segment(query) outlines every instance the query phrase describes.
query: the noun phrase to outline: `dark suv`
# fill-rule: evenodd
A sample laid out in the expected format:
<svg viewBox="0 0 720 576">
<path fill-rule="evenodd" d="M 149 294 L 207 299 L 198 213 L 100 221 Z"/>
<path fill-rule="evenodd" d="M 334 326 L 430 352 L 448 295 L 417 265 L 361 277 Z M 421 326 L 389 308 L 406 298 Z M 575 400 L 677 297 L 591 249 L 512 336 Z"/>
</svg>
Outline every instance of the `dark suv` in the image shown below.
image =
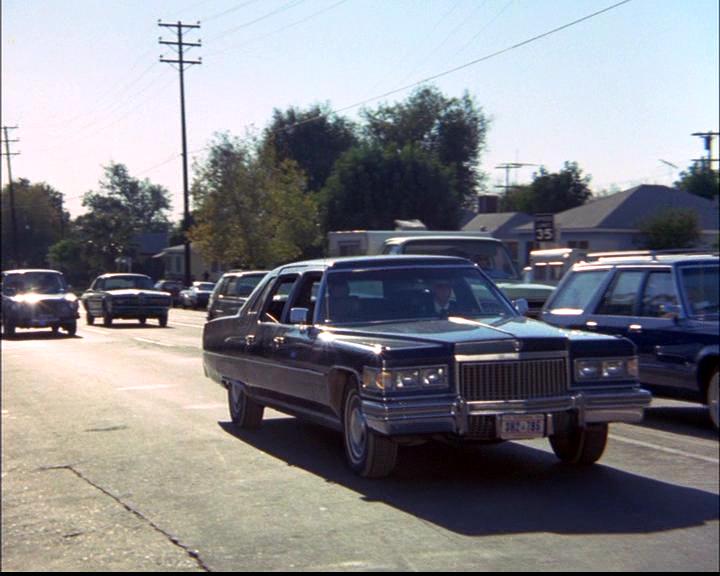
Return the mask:
<svg viewBox="0 0 720 576">
<path fill-rule="evenodd" d="M 555 325 L 625 336 L 636 344 L 640 365 L 640 382 L 656 395 L 704 403 L 708 406 L 713 425 L 718 428 L 718 325 L 719 259 L 717 254 L 667 254 L 647 252 L 590 254 L 587 262 L 576 264 L 567 274 L 543 308 L 541 319 Z"/>
<path fill-rule="evenodd" d="M 268 271 L 249 271 L 231 270 L 223 275 L 217 283 L 209 299 L 207 307 L 207 321 L 212 320 L 217 317 L 235 315 L 257 285 L 266 275 Z"/>
<path fill-rule="evenodd" d="M 5 336 L 13 336 L 17 328 L 51 328 L 54 334 L 62 328 L 71 336 L 75 335 L 77 329 L 78 307 L 78 300 L 70 290 L 62 273 L 54 270 L 34 269 L 19 269 L 2 272 L 2 328 Z"/>
</svg>

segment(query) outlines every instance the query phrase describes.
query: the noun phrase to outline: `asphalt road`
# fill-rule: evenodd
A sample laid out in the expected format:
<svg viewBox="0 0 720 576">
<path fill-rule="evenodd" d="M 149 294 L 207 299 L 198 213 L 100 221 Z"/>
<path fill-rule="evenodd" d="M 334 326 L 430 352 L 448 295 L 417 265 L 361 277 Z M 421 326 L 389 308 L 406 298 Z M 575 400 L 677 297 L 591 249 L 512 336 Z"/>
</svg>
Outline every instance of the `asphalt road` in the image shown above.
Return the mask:
<svg viewBox="0 0 720 576">
<path fill-rule="evenodd" d="M 559 464 L 545 440 L 461 448 L 435 444 L 402 449 L 395 475 L 383 480 L 360 480 L 345 467 L 340 435 L 269 410 L 260 431 L 238 433 L 230 426 L 224 390 L 203 376 L 200 342 L 204 313 L 173 309 L 168 328 L 118 321 L 110 328 L 81 325 L 75 338 L 53 338 L 49 332 L 20 331 L 16 338 L 2 341 L 2 569 L 6 571 L 405 571 L 460 570 L 487 571 L 718 571 L 719 466 L 718 437 L 701 406 L 656 400 L 642 425 L 613 425 L 607 451 L 598 465 L 583 470 Z"/>
</svg>

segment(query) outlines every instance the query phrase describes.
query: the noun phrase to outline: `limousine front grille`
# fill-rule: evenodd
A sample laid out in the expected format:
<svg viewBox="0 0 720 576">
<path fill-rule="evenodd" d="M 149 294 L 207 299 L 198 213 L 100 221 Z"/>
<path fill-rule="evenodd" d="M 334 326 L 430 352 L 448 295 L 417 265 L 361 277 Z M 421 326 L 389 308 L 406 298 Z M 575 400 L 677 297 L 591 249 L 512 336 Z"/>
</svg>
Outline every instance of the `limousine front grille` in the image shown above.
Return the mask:
<svg viewBox="0 0 720 576">
<path fill-rule="evenodd" d="M 489 401 L 520 400 L 555 396 L 565 394 L 568 389 L 568 373 L 566 358 L 551 358 L 546 359 L 476 362 L 464 362 L 459 365 L 459 374 L 460 392 L 465 401 Z"/>
</svg>

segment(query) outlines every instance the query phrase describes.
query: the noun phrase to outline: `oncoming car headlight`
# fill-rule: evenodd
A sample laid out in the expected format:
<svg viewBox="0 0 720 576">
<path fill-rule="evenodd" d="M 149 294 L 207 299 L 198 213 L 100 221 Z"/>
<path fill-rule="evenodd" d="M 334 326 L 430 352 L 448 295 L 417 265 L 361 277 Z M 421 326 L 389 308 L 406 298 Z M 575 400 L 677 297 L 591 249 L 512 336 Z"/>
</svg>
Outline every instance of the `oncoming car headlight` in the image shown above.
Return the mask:
<svg viewBox="0 0 720 576">
<path fill-rule="evenodd" d="M 446 389 L 448 385 L 448 368 L 445 364 L 441 366 L 415 367 L 383 370 L 366 366 L 363 371 L 363 388 L 370 390 L 384 392 L 393 392 L 423 390 L 427 389 L 431 390 Z"/>
<path fill-rule="evenodd" d="M 625 380 L 638 378 L 638 362 L 637 357 L 628 357 L 624 358 L 617 358 L 595 359 L 594 358 L 576 359 L 574 365 L 574 375 L 577 382 Z"/>
</svg>

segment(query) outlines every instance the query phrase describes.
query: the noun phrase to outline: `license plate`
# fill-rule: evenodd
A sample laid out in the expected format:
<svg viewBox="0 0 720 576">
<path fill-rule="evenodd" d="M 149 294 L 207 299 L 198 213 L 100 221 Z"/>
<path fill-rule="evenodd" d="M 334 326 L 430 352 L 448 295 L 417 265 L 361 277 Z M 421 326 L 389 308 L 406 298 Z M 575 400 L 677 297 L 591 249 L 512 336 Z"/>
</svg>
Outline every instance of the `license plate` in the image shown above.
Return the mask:
<svg viewBox="0 0 720 576">
<path fill-rule="evenodd" d="M 535 414 L 533 415 L 510 415 L 500 416 L 498 424 L 500 438 L 505 439 L 536 438 L 544 436 L 545 432 L 545 414 Z"/>
</svg>

